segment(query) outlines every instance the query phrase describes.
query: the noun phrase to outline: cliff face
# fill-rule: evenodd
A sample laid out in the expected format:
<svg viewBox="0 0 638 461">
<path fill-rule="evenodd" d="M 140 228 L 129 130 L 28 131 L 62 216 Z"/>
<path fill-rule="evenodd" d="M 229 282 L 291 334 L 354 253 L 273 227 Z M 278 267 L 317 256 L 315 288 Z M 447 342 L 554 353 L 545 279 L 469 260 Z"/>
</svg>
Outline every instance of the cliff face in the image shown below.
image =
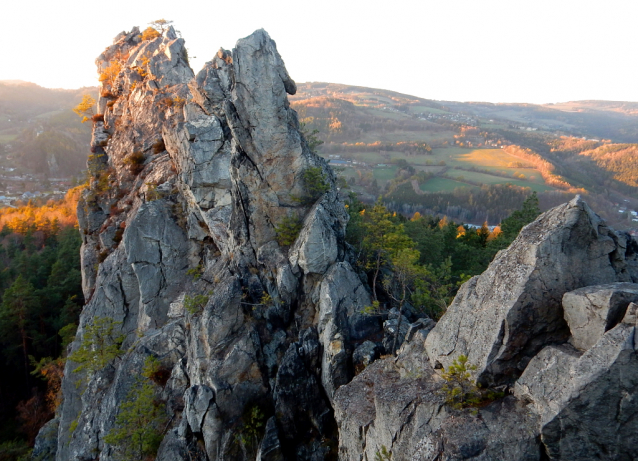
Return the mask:
<svg viewBox="0 0 638 461">
<path fill-rule="evenodd" d="M 168 382 L 155 386 L 157 398 L 166 403 L 167 418 L 157 459 L 220 459 L 253 459 L 261 441 L 240 439 L 247 426 L 246 413 L 258 408 L 260 430 L 275 412 L 279 422 L 268 421 L 268 453 L 319 460 L 337 448 L 326 441 L 337 436 L 330 403 L 334 390 L 353 376 L 349 362 L 354 337 L 376 332 L 381 326 L 357 313 L 369 300 L 368 291 L 345 258 L 344 232 L 348 216 L 337 194 L 334 175 L 324 160 L 310 151 L 300 131 L 296 113 L 289 108 L 287 93 L 294 94 L 295 87 L 270 37 L 263 29 L 240 41 L 232 51 L 222 50 L 195 76 L 189 67 L 184 42 L 171 28 L 158 38 L 142 41 L 138 30 L 120 34 L 96 61 L 103 78 L 97 112 L 105 116 L 95 124 L 89 163 L 93 178 L 79 206 L 84 291 L 87 301 L 72 350 L 77 350 L 90 326 L 106 319 L 125 335 L 121 355 L 97 373 L 73 372 L 79 364 L 69 360 L 63 385 L 64 401 L 58 416 L 57 459 L 120 459 L 123 450 L 104 441 L 124 403 L 131 399 L 147 356 L 155 357 L 170 374 Z M 277 226 L 294 227 L 298 220 L 302 230 L 289 248 L 277 243 Z M 308 170 L 320 178 L 321 193 L 309 196 Z"/>
<path fill-rule="evenodd" d="M 573 459 L 571 440 L 585 439 L 598 448 L 610 445 L 573 426 L 586 413 L 596 425 L 614 421 L 624 434 L 636 433 L 632 417 L 636 371 L 618 377 L 626 364 L 634 364 L 635 307 L 628 308 L 638 277 L 635 241 L 606 227 L 580 199 L 542 216 L 479 277 L 468 282 L 436 328 L 428 318 L 410 325 L 398 359 L 378 359 L 353 380 L 353 363 L 370 364 L 379 354 L 384 332 L 380 320 L 359 313 L 370 301 L 369 290 L 353 267 L 344 237 L 347 215 L 326 162 L 309 150 L 286 96 L 296 91 L 273 41 L 263 29 L 239 41 L 233 51 L 221 50 L 196 76 L 189 67 L 183 40 L 170 28 L 157 38 L 143 41 L 138 29 L 118 35 L 96 62 L 103 81 L 93 134 L 89 164 L 93 179 L 78 208 L 82 237 L 83 287 L 87 301 L 71 352 L 81 350 L 95 325 L 111 325 L 115 333 L 98 335 L 108 343 L 123 334 L 121 350 L 96 371 L 76 370 L 81 363 L 68 360 L 63 383 L 64 400 L 56 418 L 42 430 L 33 456 L 60 460 L 126 459 L 126 441 L 113 442 L 108 436 L 119 425 L 118 418 L 147 382 L 162 413 L 157 460 L 270 460 L 371 459 L 385 446 L 398 459 Z M 477 415 L 445 406 L 439 369 L 461 354 L 469 355 L 482 383 L 510 388 L 515 393 L 486 406 Z M 613 416 L 587 407 L 593 387 L 609 394 L 608 403 L 620 409 Z M 581 286 L 626 282 L 593 290 L 613 291 L 595 303 L 578 302 Z M 153 379 L 141 375 L 151 356 L 156 367 Z M 300 232 L 284 246 L 281 234 L 298 226 Z M 638 445 L 627 442 L 619 453 L 632 457 Z M 575 292 L 568 304 L 560 301 L 566 292 Z M 565 418 L 574 423 L 569 430 L 561 425 Z M 605 300 L 616 300 L 613 308 L 604 308 Z M 560 387 L 554 394 L 545 387 Z"/>
</svg>

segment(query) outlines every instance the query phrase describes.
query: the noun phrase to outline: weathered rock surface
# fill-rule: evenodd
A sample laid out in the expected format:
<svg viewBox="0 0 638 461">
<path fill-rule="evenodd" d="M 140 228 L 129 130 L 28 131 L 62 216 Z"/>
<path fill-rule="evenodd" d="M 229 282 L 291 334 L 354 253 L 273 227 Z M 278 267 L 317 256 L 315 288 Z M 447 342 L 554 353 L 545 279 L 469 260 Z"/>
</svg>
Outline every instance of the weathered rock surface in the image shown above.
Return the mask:
<svg viewBox="0 0 638 461">
<path fill-rule="evenodd" d="M 422 340 L 407 342 L 400 351 L 397 360 L 389 358 L 376 361 L 347 385 L 340 387 L 335 396 L 335 415 L 339 425 L 339 459 L 343 461 L 373 459 L 385 449 L 392 454 L 392 459 L 433 461 L 441 459 L 452 460 L 540 460 L 540 445 L 536 432 L 539 416 L 530 415 L 523 405 L 511 396 L 488 405 L 475 415 L 470 410 L 456 411 L 445 405 L 445 396 L 441 390 L 442 381 L 431 367 L 425 355 Z"/>
<path fill-rule="evenodd" d="M 447 367 L 458 355 L 465 355 L 478 367 L 474 373 L 481 383 L 488 385 L 510 383 L 522 373 L 530 359 L 547 343 L 565 341 L 570 333 L 563 317 L 562 298 L 565 293 L 586 286 L 617 282 L 638 282 L 638 273 L 633 266 L 638 256 L 634 248 L 635 243 L 628 234 L 620 233 L 609 228 L 587 205 L 581 198 L 577 197 L 567 204 L 552 209 L 524 228 L 509 248 L 499 253 L 485 272 L 464 284 L 446 314 L 428 336 L 425 345 L 432 364 Z"/>
<path fill-rule="evenodd" d="M 111 319 L 124 338 L 121 356 L 96 373 L 74 372 L 78 365 L 69 361 L 63 386 L 64 401 L 57 420 L 41 434 L 39 447 L 57 427 L 57 459 L 119 459 L 123 446 L 110 446 L 104 441 L 123 405 L 146 378 L 140 374 L 147 358 L 154 357 L 166 371 L 169 381 L 154 384 L 157 397 L 166 405 L 165 434 L 156 459 L 291 459 L 322 459 L 337 448 L 327 442 L 336 435 L 330 399 L 335 390 L 352 377 L 351 355 L 357 343 L 380 331 L 380 323 L 358 314 L 369 301 L 368 292 L 347 262 L 344 238 L 348 216 L 335 188 L 335 177 L 325 161 L 309 150 L 286 96 L 297 90 L 268 34 L 263 29 L 239 41 L 232 51 L 220 50 L 196 76 L 189 67 L 183 40 L 170 28 L 154 39 L 143 41 L 137 29 L 119 35 L 97 60 L 102 86 L 97 106 L 105 121 L 95 123 L 90 158 L 92 181 L 79 206 L 82 247 L 83 288 L 87 299 L 73 350 L 79 348 L 85 328 L 99 319 Z M 298 200 L 307 196 L 303 172 L 312 167 L 320 170 L 329 189 L 314 200 Z M 277 243 L 277 226 L 287 217 L 303 222 L 300 234 L 290 249 Z"/>
<path fill-rule="evenodd" d="M 106 319 L 124 339 L 119 355 L 98 371 L 75 371 L 78 364 L 68 359 L 62 384 L 63 400 L 55 419 L 42 429 L 34 453 L 46 460 L 122 460 L 126 441 L 111 445 L 105 441 L 125 403 L 134 398 L 142 383 L 150 384 L 166 415 L 153 428 L 161 438 L 156 460 L 371 460 L 386 447 L 395 460 L 460 460 L 631 459 L 638 458 L 635 331 L 638 312 L 632 293 L 638 280 L 638 244 L 627 235 L 608 228 L 580 198 L 545 213 L 525 229 L 511 247 L 499 254 L 485 273 L 467 282 L 439 323 L 404 312 L 399 329 L 398 311 L 383 320 L 360 313 L 371 303 L 369 288 L 354 269 L 344 236 L 348 216 L 335 187 L 335 176 L 324 160 L 309 150 L 286 96 L 297 91 L 272 40 L 263 29 L 239 41 L 233 50 L 219 50 L 196 76 L 189 67 L 184 42 L 171 27 L 152 40 L 143 40 L 138 29 L 120 34 L 97 60 L 102 85 L 97 106 L 105 121 L 95 123 L 89 162 L 92 178 L 77 211 L 82 235 L 83 289 L 87 300 L 72 351 L 78 350 L 88 327 Z M 514 388 L 515 392 L 476 409 L 455 410 L 448 406 L 439 370 L 464 353 L 477 368 L 474 374 L 483 384 Z M 278 243 L 277 230 L 285 218 L 302 223 L 301 232 L 289 248 Z M 308 200 L 304 171 L 321 171 L 328 190 L 320 196 Z M 398 356 L 381 358 L 399 333 Z M 159 367 L 154 374 L 142 373 L 149 362 Z"/>
<path fill-rule="evenodd" d="M 601 338 L 604 333 L 619 323 L 625 314 L 628 305 L 632 302 L 638 302 L 638 284 L 632 283 L 617 283 L 613 284 L 585 287 L 566 293 L 563 297 L 562 304 L 567 322 L 572 336 L 570 341 L 573 346 L 581 350 L 586 350 L 590 348 Z"/>
<path fill-rule="evenodd" d="M 334 406 L 339 429 L 340 460 L 369 460 L 386 450 L 396 459 L 417 460 L 583 460 L 606 459 L 629 460 L 638 458 L 638 375 L 636 337 L 638 305 L 632 302 L 635 294 L 635 239 L 607 228 L 582 200 L 578 199 L 544 214 L 524 229 L 512 246 L 497 256 L 485 273 L 465 284 L 444 316 L 430 332 L 428 322 L 409 334 L 396 359 L 377 360 L 335 393 Z M 434 367 L 442 364 L 445 368 L 462 354 L 470 357 L 469 363 L 479 365 L 474 375 L 488 384 L 512 384 L 513 394 L 473 408 L 455 410 L 446 403 L 449 385 Z"/>
<path fill-rule="evenodd" d="M 607 332 L 588 350 L 582 355 L 568 345 L 560 347 L 550 346 L 542 350 L 531 362 L 516 384 L 515 394 L 523 400 L 529 400 L 540 417 L 542 440 L 551 459 L 580 459 L 584 460 L 605 459 L 632 460 L 638 456 L 638 355 L 635 348 L 636 318 L 637 305 L 633 304 L 632 311 L 623 322 Z"/>
</svg>

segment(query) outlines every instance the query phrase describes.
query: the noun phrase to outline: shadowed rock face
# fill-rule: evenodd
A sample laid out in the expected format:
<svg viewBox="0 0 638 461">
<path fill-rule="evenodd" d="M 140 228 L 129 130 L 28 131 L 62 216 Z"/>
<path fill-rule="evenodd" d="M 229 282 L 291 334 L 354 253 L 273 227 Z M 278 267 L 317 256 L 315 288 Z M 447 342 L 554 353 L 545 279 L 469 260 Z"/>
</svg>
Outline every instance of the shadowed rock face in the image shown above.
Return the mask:
<svg viewBox="0 0 638 461">
<path fill-rule="evenodd" d="M 63 387 L 64 401 L 55 420 L 40 438 L 41 452 L 52 452 L 51 434 L 57 432 L 57 459 L 121 459 L 122 447 L 104 443 L 122 406 L 139 386 L 144 360 L 153 355 L 170 375 L 167 384 L 155 385 L 156 396 L 166 403 L 166 431 L 156 459 L 254 459 L 258 451 L 261 459 L 323 459 L 336 451 L 336 427 L 330 402 L 334 390 L 352 378 L 351 356 L 356 343 L 381 332 L 380 322 L 357 314 L 370 299 L 368 290 L 347 261 L 344 239 L 347 214 L 335 187 L 335 177 L 324 160 L 309 150 L 286 96 L 297 89 L 267 32 L 260 30 L 239 41 L 233 51 L 219 50 L 196 76 L 190 68 L 183 41 L 171 28 L 153 40 L 143 41 L 137 28 L 119 35 L 96 61 L 103 81 L 97 107 L 105 121 L 95 123 L 90 163 L 93 179 L 79 206 L 82 247 L 83 288 L 87 298 L 73 350 L 79 348 L 85 328 L 99 318 L 112 318 L 125 337 L 121 356 L 94 374 L 72 372 L 78 365 L 68 361 Z M 329 189 L 311 204 L 305 199 L 304 171 L 312 167 L 321 170 Z M 302 222 L 302 230 L 290 249 L 277 243 L 277 227 L 287 217 Z M 252 412 L 260 415 L 257 436 L 245 437 Z"/>
<path fill-rule="evenodd" d="M 336 392 L 333 402 L 339 428 L 340 460 L 371 459 L 385 448 L 397 459 L 416 460 L 587 460 L 606 459 L 629 460 L 638 458 L 638 375 L 636 337 L 638 305 L 632 302 L 637 294 L 636 243 L 629 235 L 609 229 L 579 197 L 571 202 L 550 210 L 526 227 L 512 245 L 498 255 L 484 273 L 466 283 L 437 325 L 429 332 L 424 328 L 402 346 L 397 359 L 386 358 L 375 362 Z M 450 394 L 443 386 L 448 384 L 434 367 L 448 366 L 461 355 L 467 355 L 476 377 L 489 386 L 501 385 L 507 396 L 473 409 L 455 410 L 445 403 Z"/>
<path fill-rule="evenodd" d="M 562 303 L 565 314 L 565 318 L 569 326 L 572 336 L 570 341 L 573 346 L 581 350 L 586 350 L 592 347 L 604 333 L 620 323 L 630 302 L 638 302 L 638 284 L 632 283 L 614 283 L 616 284 L 601 285 L 585 287 L 565 294 Z"/>
<path fill-rule="evenodd" d="M 565 341 L 569 335 L 569 330 L 564 318 L 561 304 L 564 293 L 586 286 L 617 282 L 638 282 L 638 272 L 635 268 L 636 256 L 632 249 L 631 236 L 612 230 L 578 197 L 567 204 L 552 209 L 524 228 L 509 248 L 499 253 L 484 273 L 465 284 L 444 316 L 427 338 L 426 347 L 432 365 L 447 367 L 458 355 L 467 355 L 470 362 L 478 365 L 474 375 L 485 385 L 496 385 L 510 383 L 523 372 L 529 361 L 545 344 Z"/>
</svg>

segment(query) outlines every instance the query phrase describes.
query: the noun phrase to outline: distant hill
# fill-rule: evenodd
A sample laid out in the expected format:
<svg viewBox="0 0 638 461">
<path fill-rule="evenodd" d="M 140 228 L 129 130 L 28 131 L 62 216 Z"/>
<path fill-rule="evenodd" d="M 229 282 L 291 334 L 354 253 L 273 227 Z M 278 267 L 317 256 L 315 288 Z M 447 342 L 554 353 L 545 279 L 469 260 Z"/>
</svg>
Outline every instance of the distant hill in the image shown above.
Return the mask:
<svg viewBox="0 0 638 461">
<path fill-rule="evenodd" d="M 586 193 L 590 202 L 598 204 L 606 218 L 618 227 L 638 227 L 630 211 L 638 209 L 638 168 L 636 157 L 638 138 L 638 103 L 613 101 L 576 101 L 547 105 L 440 101 L 384 90 L 351 85 L 315 82 L 299 84 L 297 93 L 290 100 L 307 132 L 321 140 L 320 153 L 329 159 L 348 186 L 371 201 L 381 194 L 386 202 L 408 214 L 417 211 L 450 216 L 455 219 L 478 223 L 488 218 L 493 223 L 509 215 L 533 190 L 540 194 L 541 204 L 548 208 L 576 193 Z M 75 176 L 85 167 L 90 131 L 88 124 L 82 125 L 71 110 L 85 93 L 96 95 L 96 88 L 83 88 L 75 90 L 48 89 L 29 82 L 0 80 L 0 168 L 15 168 L 17 173 L 36 173 L 44 177 Z"/>
<path fill-rule="evenodd" d="M 90 137 L 90 126 L 82 125 L 71 109 L 79 103 L 83 94 L 97 95 L 97 89 L 93 87 L 72 90 L 43 88 L 35 84 L 18 80 L 0 80 L 0 168 L 15 168 L 18 173 L 33 173 L 53 177 L 67 177 L 78 175 L 85 167 Z"/>
<path fill-rule="evenodd" d="M 299 84 L 297 94 L 289 98 L 309 134 L 316 130 L 316 135 L 323 143 L 319 150 L 338 170 L 350 187 L 372 200 L 380 194 L 397 208 L 407 213 L 418 211 L 449 215 L 454 218 L 477 223 L 485 219 L 498 221 L 514 210 L 531 191 L 541 194 L 541 202 L 547 208 L 578 193 L 588 194 L 588 201 L 597 204 L 606 218 L 619 227 L 638 227 L 629 210 L 638 209 L 638 166 L 635 153 L 638 147 L 638 102 L 580 101 L 546 105 L 437 101 L 385 90 L 338 84 L 313 82 Z"/>
</svg>

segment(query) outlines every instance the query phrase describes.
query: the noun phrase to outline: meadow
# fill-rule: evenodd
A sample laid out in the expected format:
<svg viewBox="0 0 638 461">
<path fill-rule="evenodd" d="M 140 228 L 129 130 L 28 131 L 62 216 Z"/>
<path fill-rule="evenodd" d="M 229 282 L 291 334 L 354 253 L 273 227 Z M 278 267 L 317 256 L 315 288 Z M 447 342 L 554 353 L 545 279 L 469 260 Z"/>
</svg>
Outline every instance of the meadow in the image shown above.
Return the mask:
<svg viewBox="0 0 638 461">
<path fill-rule="evenodd" d="M 421 190 L 428 192 L 450 191 L 457 187 L 466 186 L 505 184 L 511 184 L 523 187 L 528 187 L 538 192 L 550 191 L 555 189 L 546 185 L 539 171 L 527 162 L 508 154 L 501 149 L 472 149 L 453 146 L 433 149 L 431 155 L 410 155 L 405 153 L 392 151 L 374 152 L 363 152 L 342 154 L 343 157 L 365 163 L 373 172 L 374 177 L 381 188 L 396 175 L 397 167 L 392 164 L 399 160 L 404 160 L 417 171 L 421 171 L 436 175 L 444 174 L 449 178 L 435 177 L 420 185 Z M 345 171 L 341 173 L 346 177 L 351 177 L 355 175 L 354 171 Z M 482 171 L 468 171 L 474 168 Z M 379 167 L 380 163 L 388 166 Z"/>
<path fill-rule="evenodd" d="M 451 179 L 440 177 L 434 177 L 422 183 L 419 186 L 420 189 L 425 192 L 453 192 L 457 188 L 461 187 L 470 188 L 477 188 L 477 187 L 461 181 L 456 181 Z"/>
</svg>

